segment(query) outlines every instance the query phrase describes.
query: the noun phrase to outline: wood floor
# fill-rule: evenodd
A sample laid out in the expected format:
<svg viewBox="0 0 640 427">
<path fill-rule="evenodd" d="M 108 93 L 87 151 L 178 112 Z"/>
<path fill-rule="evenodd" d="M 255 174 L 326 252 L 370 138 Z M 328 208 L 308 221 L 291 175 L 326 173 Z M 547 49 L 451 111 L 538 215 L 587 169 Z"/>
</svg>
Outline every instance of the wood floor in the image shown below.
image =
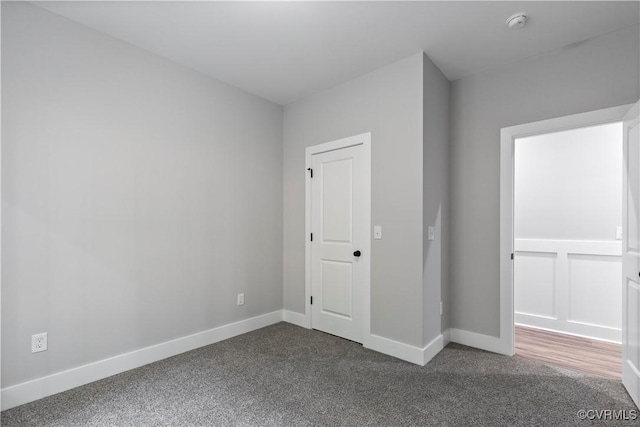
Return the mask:
<svg viewBox="0 0 640 427">
<path fill-rule="evenodd" d="M 621 381 L 621 346 L 617 344 L 557 333 L 519 326 L 515 326 L 515 341 L 516 355 L 525 359 L 534 360 L 568 369 L 597 375 Z"/>
</svg>

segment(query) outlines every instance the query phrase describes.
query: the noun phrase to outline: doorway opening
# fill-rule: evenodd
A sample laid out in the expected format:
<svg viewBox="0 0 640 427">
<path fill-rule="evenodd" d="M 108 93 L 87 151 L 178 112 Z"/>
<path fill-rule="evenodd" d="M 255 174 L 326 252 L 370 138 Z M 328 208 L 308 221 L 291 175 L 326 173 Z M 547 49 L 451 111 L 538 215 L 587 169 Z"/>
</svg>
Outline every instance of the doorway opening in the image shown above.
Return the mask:
<svg viewBox="0 0 640 427">
<path fill-rule="evenodd" d="M 621 340 L 622 306 L 622 243 L 623 127 L 621 121 L 529 135 L 514 139 L 514 247 L 514 297 L 515 351 L 516 355 L 569 369 L 621 380 L 622 364 Z"/>
</svg>

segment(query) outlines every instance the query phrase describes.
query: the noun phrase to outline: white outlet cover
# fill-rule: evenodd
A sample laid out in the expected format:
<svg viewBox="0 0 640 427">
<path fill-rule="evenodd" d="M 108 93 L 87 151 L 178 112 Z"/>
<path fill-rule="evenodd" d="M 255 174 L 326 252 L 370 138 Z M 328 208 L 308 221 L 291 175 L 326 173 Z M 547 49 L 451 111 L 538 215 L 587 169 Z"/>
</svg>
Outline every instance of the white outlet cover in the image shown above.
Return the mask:
<svg viewBox="0 0 640 427">
<path fill-rule="evenodd" d="M 41 333 L 32 335 L 32 353 L 35 353 L 45 351 L 48 349 L 48 339 L 46 331 L 45 333 Z"/>
<path fill-rule="evenodd" d="M 428 229 L 428 240 L 435 240 L 435 227 L 431 226 L 429 226 Z"/>
<path fill-rule="evenodd" d="M 382 239 L 382 228 L 380 225 L 376 225 L 375 227 L 374 225 L 374 239 Z"/>
<path fill-rule="evenodd" d="M 238 294 L 237 295 L 237 306 L 244 305 L 244 293 L 240 293 Z"/>
<path fill-rule="evenodd" d="M 616 229 L 616 239 L 618 240 L 622 240 L 623 236 L 622 230 L 622 226 L 617 226 Z"/>
</svg>

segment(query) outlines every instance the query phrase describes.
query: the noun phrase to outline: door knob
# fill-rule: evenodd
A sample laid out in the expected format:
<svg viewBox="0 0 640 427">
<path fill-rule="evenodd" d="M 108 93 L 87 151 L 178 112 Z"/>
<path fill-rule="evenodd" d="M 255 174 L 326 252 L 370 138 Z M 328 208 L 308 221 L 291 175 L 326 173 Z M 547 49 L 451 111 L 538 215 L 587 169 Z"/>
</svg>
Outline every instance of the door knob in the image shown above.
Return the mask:
<svg viewBox="0 0 640 427">
<path fill-rule="evenodd" d="M 361 255 L 361 251 L 357 250 L 352 254 L 356 257 L 360 257 Z"/>
</svg>

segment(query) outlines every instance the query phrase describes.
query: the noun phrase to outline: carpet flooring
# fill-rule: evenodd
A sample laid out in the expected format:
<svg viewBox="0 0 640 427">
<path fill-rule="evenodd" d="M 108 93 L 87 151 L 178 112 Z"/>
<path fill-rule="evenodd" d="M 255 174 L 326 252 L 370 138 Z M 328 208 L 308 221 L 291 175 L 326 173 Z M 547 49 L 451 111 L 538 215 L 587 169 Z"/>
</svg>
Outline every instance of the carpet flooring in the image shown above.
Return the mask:
<svg viewBox="0 0 640 427">
<path fill-rule="evenodd" d="M 640 421 L 601 420 L 597 421 L 583 420 L 577 416 L 579 410 L 622 410 L 628 419 L 639 412 L 619 382 L 598 377 L 574 373 L 517 357 L 506 357 L 451 343 L 423 368 L 364 348 L 358 344 L 316 331 L 307 330 L 284 322 L 252 332 L 195 350 L 34 402 L 2 412 L 2 426 L 361 426 L 534 426 L 639 425 Z"/>
</svg>

